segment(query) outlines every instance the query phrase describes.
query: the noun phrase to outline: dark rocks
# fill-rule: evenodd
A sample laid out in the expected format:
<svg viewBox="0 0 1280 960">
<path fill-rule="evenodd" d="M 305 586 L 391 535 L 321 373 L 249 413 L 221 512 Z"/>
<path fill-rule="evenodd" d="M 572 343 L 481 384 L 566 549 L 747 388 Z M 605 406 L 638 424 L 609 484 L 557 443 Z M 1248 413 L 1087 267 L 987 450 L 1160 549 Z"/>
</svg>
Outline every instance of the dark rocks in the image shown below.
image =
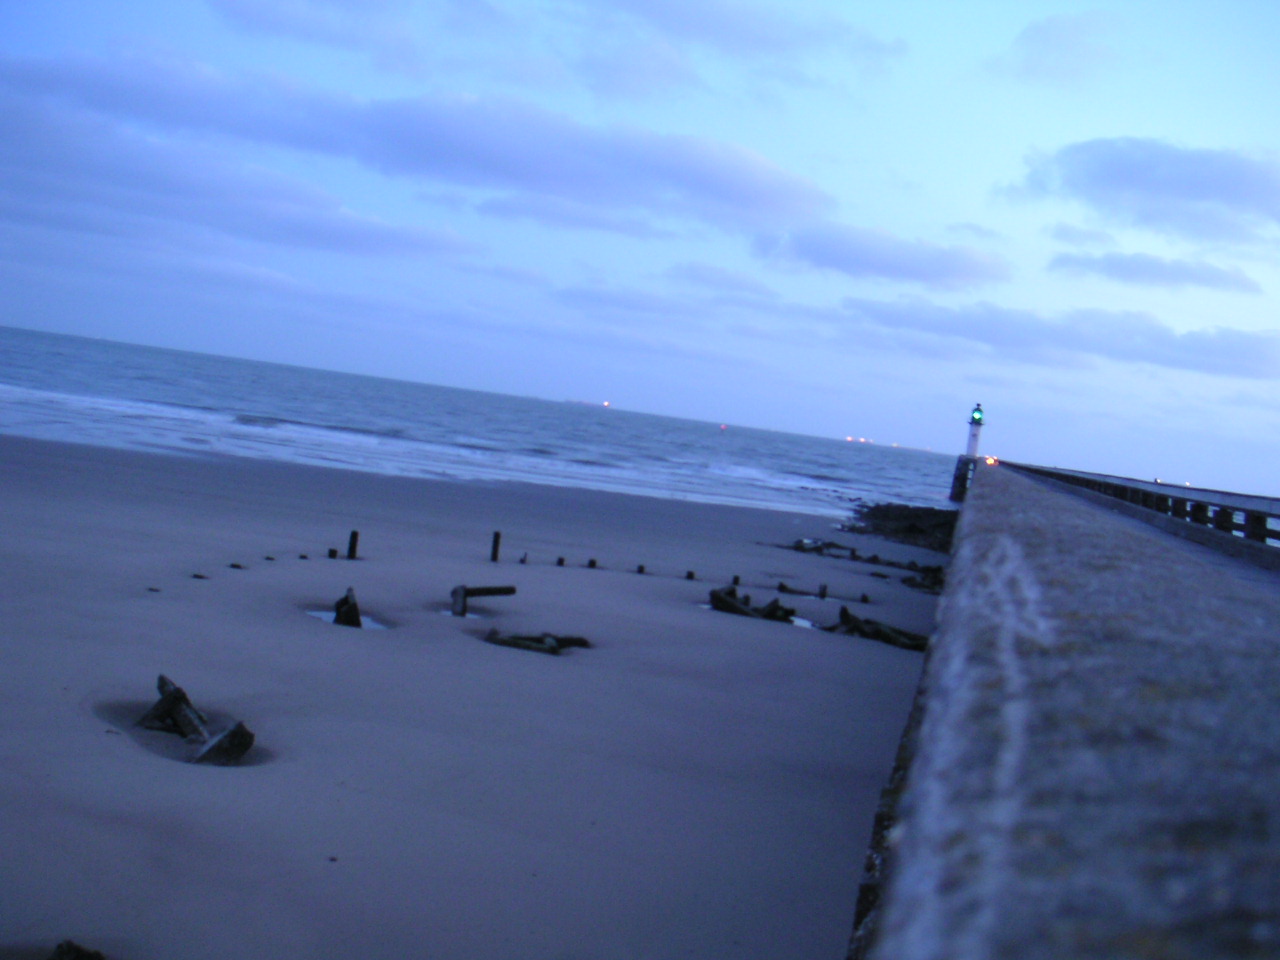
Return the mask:
<svg viewBox="0 0 1280 960">
<path fill-rule="evenodd" d="M 861 505 L 855 509 L 854 518 L 843 528 L 851 532 L 875 535 L 894 541 L 945 553 L 950 551 L 951 542 L 958 514 L 958 510 L 912 506 L 904 504 L 883 503 Z"/>
</svg>

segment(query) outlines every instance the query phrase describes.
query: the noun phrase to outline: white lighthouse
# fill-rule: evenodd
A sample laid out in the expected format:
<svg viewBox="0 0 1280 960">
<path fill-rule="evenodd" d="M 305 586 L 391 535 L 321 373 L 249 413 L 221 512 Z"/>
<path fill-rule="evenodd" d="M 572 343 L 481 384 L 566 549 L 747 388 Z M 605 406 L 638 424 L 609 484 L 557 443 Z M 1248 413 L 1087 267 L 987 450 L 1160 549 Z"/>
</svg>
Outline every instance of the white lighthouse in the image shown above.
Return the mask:
<svg viewBox="0 0 1280 960">
<path fill-rule="evenodd" d="M 963 501 L 978 461 L 979 435 L 984 422 L 984 414 L 981 404 L 976 403 L 969 417 L 969 432 L 966 453 L 957 459 L 950 495 L 950 499 L 955 502 Z"/>
<path fill-rule="evenodd" d="M 978 454 L 979 436 L 984 420 L 984 415 L 981 403 L 976 403 L 970 415 L 968 442 L 965 457 L 976 458 Z"/>
</svg>

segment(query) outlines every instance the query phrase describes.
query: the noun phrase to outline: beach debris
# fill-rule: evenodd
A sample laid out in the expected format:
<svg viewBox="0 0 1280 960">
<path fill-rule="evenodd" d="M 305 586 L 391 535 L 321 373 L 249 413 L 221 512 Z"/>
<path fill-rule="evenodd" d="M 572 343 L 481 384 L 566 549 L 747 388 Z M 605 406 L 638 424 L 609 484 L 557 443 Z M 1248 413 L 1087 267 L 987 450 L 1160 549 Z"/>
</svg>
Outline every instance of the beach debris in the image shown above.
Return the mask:
<svg viewBox="0 0 1280 960">
<path fill-rule="evenodd" d="M 828 595 L 828 584 L 820 584 L 816 592 L 812 592 L 792 587 L 784 582 L 779 582 L 777 586 L 777 592 L 781 594 L 787 594 L 805 596 L 812 596 L 821 599 L 826 599 Z"/>
<path fill-rule="evenodd" d="M 347 555 L 347 560 L 356 560 L 359 538 L 359 530 L 351 530 L 349 537 Z"/>
<path fill-rule="evenodd" d="M 255 737 L 242 721 L 235 725 L 208 741 L 196 754 L 192 759 L 193 763 L 225 766 L 237 764 L 253 745 Z"/>
<path fill-rule="evenodd" d="M 466 617 L 468 610 L 468 601 L 474 597 L 508 596 L 516 594 L 516 587 L 512 585 L 503 586 L 471 587 L 460 585 L 453 588 L 451 592 L 451 612 L 453 616 Z"/>
<path fill-rule="evenodd" d="M 584 637 L 558 635 L 547 633 L 535 635 L 502 635 L 496 628 L 489 631 L 484 638 L 488 643 L 555 655 L 559 655 L 566 649 L 574 647 L 589 648 L 593 645 Z"/>
<path fill-rule="evenodd" d="M 106 960 L 105 955 L 99 951 L 93 950 L 83 947 L 71 940 L 66 940 L 59 943 L 49 956 L 47 960 Z"/>
<path fill-rule="evenodd" d="M 917 571 L 913 574 L 902 578 L 904 585 L 931 593 L 940 594 L 945 584 L 944 568 L 940 566 L 927 566 L 911 565 L 910 569 Z"/>
<path fill-rule="evenodd" d="M 638 564 L 635 573 L 642 575 L 646 574 L 646 568 L 644 564 Z"/>
<path fill-rule="evenodd" d="M 527 564 L 528 560 L 528 552 L 523 553 L 518 562 L 522 565 Z"/>
<path fill-rule="evenodd" d="M 338 548 L 328 548 L 327 554 L 329 559 L 337 559 L 339 554 Z"/>
<path fill-rule="evenodd" d="M 556 561 L 556 566 L 561 567 L 565 566 L 565 557 L 558 557 Z"/>
<path fill-rule="evenodd" d="M 238 763 L 254 744 L 254 735 L 241 721 L 219 734 L 211 736 L 208 718 L 194 707 L 185 691 L 162 673 L 156 681 L 160 699 L 140 717 L 136 724 L 147 729 L 179 735 L 188 742 L 199 746 L 189 761 L 195 763 L 221 765 L 232 765 Z"/>
<path fill-rule="evenodd" d="M 245 568 L 242 563 L 233 562 L 228 565 L 229 569 L 244 570 Z"/>
<path fill-rule="evenodd" d="M 206 575 L 199 573 L 193 573 L 191 576 L 192 579 L 205 580 L 210 579 Z"/>
<path fill-rule="evenodd" d="M 689 569 L 686 573 L 685 578 L 686 580 L 693 581 L 697 579 L 694 571 Z"/>
<path fill-rule="evenodd" d="M 595 558 L 591 558 L 588 560 L 587 567 L 590 569 L 596 569 L 598 566 L 597 560 Z"/>
<path fill-rule="evenodd" d="M 869 618 L 859 618 L 842 605 L 837 623 L 823 629 L 829 632 L 862 637 L 875 640 L 909 650 L 924 651 L 927 646 L 929 637 L 891 626 Z"/>
<path fill-rule="evenodd" d="M 793 542 L 792 549 L 804 553 L 814 553 L 824 556 L 829 556 L 842 553 L 846 556 L 855 555 L 857 551 L 833 541 L 804 538 Z"/>
<path fill-rule="evenodd" d="M 494 563 L 499 562 L 501 535 L 501 531 L 494 531 L 492 538 L 490 557 L 490 561 Z"/>
<path fill-rule="evenodd" d="M 201 742 L 208 740 L 207 718 L 194 707 L 185 691 L 164 675 L 160 675 L 157 684 L 160 699 L 137 721 L 138 726 L 157 731 L 175 733 L 188 740 L 195 739 Z"/>
<path fill-rule="evenodd" d="M 790 623 L 796 614 L 795 609 L 783 606 L 776 598 L 761 607 L 752 607 L 749 595 L 739 595 L 734 585 L 710 590 L 709 594 L 711 607 L 718 611 L 759 619 Z"/>
<path fill-rule="evenodd" d="M 359 606 L 355 596 L 353 587 L 348 587 L 346 593 L 334 603 L 334 624 L 358 628 L 363 627 Z"/>
</svg>

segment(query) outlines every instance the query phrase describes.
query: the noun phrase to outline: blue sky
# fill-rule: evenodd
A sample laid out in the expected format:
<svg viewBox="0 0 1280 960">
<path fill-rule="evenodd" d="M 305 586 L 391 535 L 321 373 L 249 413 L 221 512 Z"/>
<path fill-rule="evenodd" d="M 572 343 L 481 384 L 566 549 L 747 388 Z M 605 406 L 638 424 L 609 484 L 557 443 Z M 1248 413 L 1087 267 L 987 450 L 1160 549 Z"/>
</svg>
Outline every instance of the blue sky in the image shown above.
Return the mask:
<svg viewBox="0 0 1280 960">
<path fill-rule="evenodd" d="M 621 408 L 959 453 L 974 400 L 989 412 L 983 451 L 1022 461 L 1275 494 L 1280 453 L 1280 130 L 1272 95 L 1280 86 L 1280 6 L 1269 0 L 1126 2 L 757 0 L 169 0 L 0 0 L 0 323 L 554 399 L 608 400 Z"/>
</svg>

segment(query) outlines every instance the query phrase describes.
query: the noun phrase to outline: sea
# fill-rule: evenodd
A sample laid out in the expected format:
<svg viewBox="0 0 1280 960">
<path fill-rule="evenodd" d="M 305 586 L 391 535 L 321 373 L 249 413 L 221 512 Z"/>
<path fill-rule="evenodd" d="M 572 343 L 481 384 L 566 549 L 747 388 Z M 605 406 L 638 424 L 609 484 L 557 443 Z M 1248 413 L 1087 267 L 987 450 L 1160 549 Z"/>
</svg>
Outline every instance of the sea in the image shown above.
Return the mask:
<svg viewBox="0 0 1280 960">
<path fill-rule="evenodd" d="M 439 480 L 517 481 L 848 518 L 858 504 L 885 502 L 946 507 L 954 457 L 920 450 L 639 413 L 590 402 L 537 399 L 4 327 L 0 327 L 0 434 L 188 456 L 234 456 Z"/>
</svg>

